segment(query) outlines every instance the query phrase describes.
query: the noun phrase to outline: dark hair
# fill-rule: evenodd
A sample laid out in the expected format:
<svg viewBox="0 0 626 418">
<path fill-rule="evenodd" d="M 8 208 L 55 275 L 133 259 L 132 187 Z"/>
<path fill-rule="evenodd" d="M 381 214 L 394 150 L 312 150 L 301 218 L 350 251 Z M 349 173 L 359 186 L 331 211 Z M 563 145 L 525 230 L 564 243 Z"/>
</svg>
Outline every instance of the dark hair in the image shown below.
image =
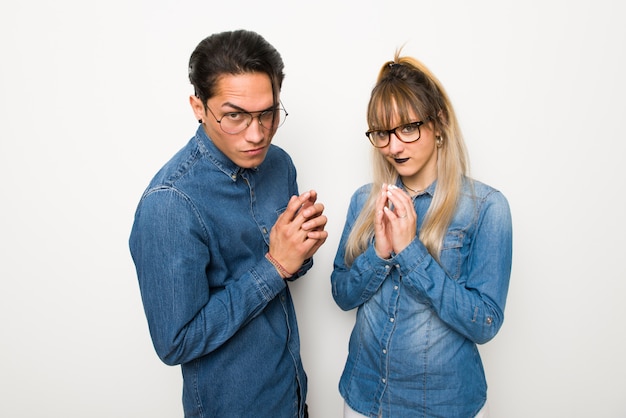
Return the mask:
<svg viewBox="0 0 626 418">
<path fill-rule="evenodd" d="M 284 64 L 278 51 L 261 36 L 253 31 L 241 30 L 223 32 L 211 35 L 200 42 L 191 55 L 188 70 L 190 82 L 194 87 L 195 95 L 200 98 L 205 106 L 208 100 L 215 95 L 216 84 L 220 76 L 224 74 L 234 75 L 259 72 L 267 74 L 271 81 L 275 107 L 279 105 L 279 95 L 284 77 Z"/>
</svg>

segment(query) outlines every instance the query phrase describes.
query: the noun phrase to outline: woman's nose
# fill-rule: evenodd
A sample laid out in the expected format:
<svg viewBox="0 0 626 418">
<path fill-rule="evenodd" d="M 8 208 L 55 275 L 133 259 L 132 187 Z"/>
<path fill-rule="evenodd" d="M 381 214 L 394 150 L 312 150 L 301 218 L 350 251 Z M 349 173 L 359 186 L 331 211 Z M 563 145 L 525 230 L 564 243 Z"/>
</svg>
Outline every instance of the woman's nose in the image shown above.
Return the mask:
<svg viewBox="0 0 626 418">
<path fill-rule="evenodd" d="M 389 151 L 393 154 L 399 154 L 404 148 L 404 144 L 397 136 L 394 131 L 394 133 L 389 133 Z"/>
</svg>

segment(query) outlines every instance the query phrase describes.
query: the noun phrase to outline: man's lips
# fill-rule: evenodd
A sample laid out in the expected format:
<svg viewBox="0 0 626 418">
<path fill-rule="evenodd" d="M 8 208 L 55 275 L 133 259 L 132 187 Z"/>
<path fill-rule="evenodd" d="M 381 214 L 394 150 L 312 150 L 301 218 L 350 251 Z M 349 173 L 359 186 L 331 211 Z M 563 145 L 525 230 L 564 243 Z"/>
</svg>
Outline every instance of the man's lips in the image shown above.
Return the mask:
<svg viewBox="0 0 626 418">
<path fill-rule="evenodd" d="M 250 155 L 256 155 L 261 153 L 264 152 L 265 148 L 266 147 L 259 147 L 261 148 L 257 148 L 243 151 L 245 154 Z"/>
</svg>

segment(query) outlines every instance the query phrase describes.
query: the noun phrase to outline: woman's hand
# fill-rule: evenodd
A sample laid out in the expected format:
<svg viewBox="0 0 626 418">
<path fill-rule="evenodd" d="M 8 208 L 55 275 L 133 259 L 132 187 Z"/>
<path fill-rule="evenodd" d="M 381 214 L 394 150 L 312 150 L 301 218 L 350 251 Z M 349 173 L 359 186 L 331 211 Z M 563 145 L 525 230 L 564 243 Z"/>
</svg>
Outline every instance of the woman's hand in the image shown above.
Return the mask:
<svg viewBox="0 0 626 418">
<path fill-rule="evenodd" d="M 416 235 L 417 217 L 411 197 L 401 189 L 394 185 L 383 184 L 380 195 L 376 203 L 376 212 L 374 225 L 375 239 L 375 249 L 379 257 L 386 259 L 390 257 L 392 252 L 399 253 L 411 243 Z"/>
</svg>

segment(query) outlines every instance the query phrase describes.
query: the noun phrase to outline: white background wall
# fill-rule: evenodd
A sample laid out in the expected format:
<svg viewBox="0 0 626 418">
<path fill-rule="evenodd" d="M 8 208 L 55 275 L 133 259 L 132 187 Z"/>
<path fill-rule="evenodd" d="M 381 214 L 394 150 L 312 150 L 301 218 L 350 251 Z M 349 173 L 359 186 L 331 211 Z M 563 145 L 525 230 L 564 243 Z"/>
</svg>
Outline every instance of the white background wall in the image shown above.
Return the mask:
<svg viewBox="0 0 626 418">
<path fill-rule="evenodd" d="M 310 383 L 309 401 L 313 418 L 338 418 L 343 404 L 336 386 L 344 363 L 354 312 L 341 312 L 332 301 L 329 276 L 351 192 L 369 179 L 369 145 L 364 138 L 366 101 L 379 69 L 398 47 L 424 61 L 442 81 L 456 107 L 468 143 L 474 176 L 502 190 L 511 203 L 514 220 L 514 265 L 504 327 L 494 340 L 482 347 L 493 417 L 626 417 L 624 335 L 626 272 L 624 260 L 626 228 L 623 215 L 626 70 L 625 8 L 619 0 L 531 1 L 320 1 L 305 3 L 282 1 L 248 1 L 29 0 L 0 5 L 0 325 L 0 417 L 182 417 L 180 368 L 162 365 L 150 342 L 127 242 L 137 200 L 153 173 L 194 134 L 197 125 L 188 104 L 187 60 L 198 41 L 213 32 L 242 28 L 258 31 L 282 53 L 287 72 L 282 98 L 291 116 L 274 140 L 292 155 L 298 167 L 301 191 L 314 187 L 327 207 L 329 239 L 317 255 L 315 268 L 294 287 L 303 345 L 302 352 Z"/>
</svg>

